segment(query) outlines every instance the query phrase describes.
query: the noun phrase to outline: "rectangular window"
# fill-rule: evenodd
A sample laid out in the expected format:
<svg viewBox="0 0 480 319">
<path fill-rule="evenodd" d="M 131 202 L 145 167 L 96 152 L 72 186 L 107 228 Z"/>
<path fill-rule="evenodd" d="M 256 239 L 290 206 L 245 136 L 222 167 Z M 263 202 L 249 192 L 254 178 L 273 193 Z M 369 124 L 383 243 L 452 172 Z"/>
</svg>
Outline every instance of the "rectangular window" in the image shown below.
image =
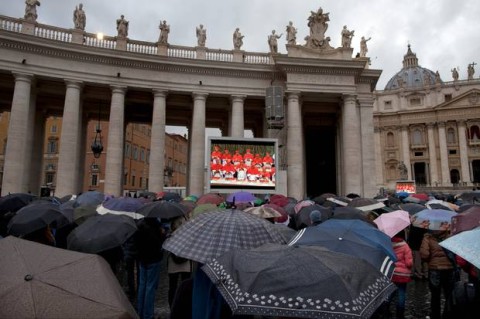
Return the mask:
<svg viewBox="0 0 480 319">
<path fill-rule="evenodd" d="M 413 106 L 417 106 L 421 105 L 421 99 L 419 98 L 411 98 L 410 101 L 410 105 Z"/>
<path fill-rule="evenodd" d="M 135 186 L 135 176 L 132 176 L 131 181 L 131 186 Z"/>
<path fill-rule="evenodd" d="M 384 104 L 384 108 L 385 110 L 392 109 L 392 101 L 385 101 Z"/>
<path fill-rule="evenodd" d="M 45 184 L 49 184 L 54 182 L 54 180 L 55 174 L 53 173 L 46 173 Z"/>
<path fill-rule="evenodd" d="M 446 102 L 453 100 L 452 99 L 452 94 L 446 94 L 444 95 L 445 101 Z"/>
<path fill-rule="evenodd" d="M 456 155 L 457 153 L 457 151 L 455 150 L 449 150 L 449 155 Z"/>
<path fill-rule="evenodd" d="M 414 152 L 414 156 L 419 157 L 423 156 L 423 152 Z"/>
<path fill-rule="evenodd" d="M 98 175 L 96 174 L 92 174 L 91 177 L 91 186 L 98 186 Z"/>
<path fill-rule="evenodd" d="M 140 177 L 139 180 L 139 187 L 142 188 L 143 182 L 143 177 Z"/>
</svg>

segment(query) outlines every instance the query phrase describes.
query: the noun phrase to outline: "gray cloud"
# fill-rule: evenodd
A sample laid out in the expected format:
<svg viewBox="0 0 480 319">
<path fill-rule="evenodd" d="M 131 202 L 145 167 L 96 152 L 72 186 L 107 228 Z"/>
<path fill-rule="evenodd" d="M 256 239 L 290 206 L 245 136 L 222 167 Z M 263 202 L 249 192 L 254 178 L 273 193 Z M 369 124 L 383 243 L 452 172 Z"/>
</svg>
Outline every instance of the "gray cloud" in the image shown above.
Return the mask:
<svg viewBox="0 0 480 319">
<path fill-rule="evenodd" d="M 153 42 L 157 41 L 159 33 L 158 26 L 160 20 L 166 20 L 171 28 L 169 42 L 176 45 L 196 46 L 195 28 L 202 23 L 207 29 L 207 48 L 233 49 L 232 35 L 237 26 L 245 36 L 243 49 L 256 52 L 268 52 L 267 36 L 274 28 L 279 34 L 284 32 L 289 20 L 298 28 L 297 40 L 304 44 L 303 38 L 308 34 L 307 19 L 311 11 L 317 10 L 319 5 L 330 14 L 331 21 L 326 35 L 331 37 L 333 46 L 340 46 L 340 32 L 344 24 L 356 31 L 352 43 L 355 52 L 359 52 L 359 41 L 361 36 L 373 37 L 369 44 L 369 55 L 372 61 L 371 68 L 384 70 L 376 88 L 382 89 L 386 83 L 402 66 L 402 60 L 409 42 L 421 65 L 434 71 L 438 70 L 445 81 L 451 80 L 451 68 L 460 66 L 460 78 L 466 78 L 467 64 L 476 61 L 480 47 L 477 32 L 480 28 L 480 7 L 477 0 L 452 1 L 448 0 L 374 0 L 366 1 L 350 0 L 324 1 L 320 3 L 308 0 L 210 0 L 206 1 L 194 0 L 156 0 L 118 0 L 114 1 L 100 0 L 40 0 L 41 5 L 38 9 L 38 22 L 65 28 L 73 27 L 72 14 L 75 6 L 82 2 L 87 15 L 87 32 L 102 32 L 107 35 L 116 36 L 115 21 L 122 13 L 130 22 L 129 35 L 131 39 Z M 23 17 L 25 5 L 24 0 L 1 0 L 0 5 L 0 14 L 19 18 Z M 287 52 L 282 44 L 279 49 L 282 54 Z M 279 42 L 285 43 L 285 34 Z"/>
</svg>

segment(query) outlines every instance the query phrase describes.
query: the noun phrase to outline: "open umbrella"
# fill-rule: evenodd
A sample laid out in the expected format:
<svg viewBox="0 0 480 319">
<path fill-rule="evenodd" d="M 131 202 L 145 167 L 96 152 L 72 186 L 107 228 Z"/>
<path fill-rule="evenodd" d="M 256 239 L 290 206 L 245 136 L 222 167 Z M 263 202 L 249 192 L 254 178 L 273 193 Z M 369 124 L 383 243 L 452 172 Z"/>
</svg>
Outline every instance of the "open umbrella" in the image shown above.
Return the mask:
<svg viewBox="0 0 480 319">
<path fill-rule="evenodd" d="M 171 219 L 177 217 L 184 216 L 188 212 L 188 208 L 179 203 L 172 201 L 153 201 L 155 202 L 148 203 L 139 207 L 136 211 L 136 213 L 142 215 L 146 217 L 154 217 L 164 219 Z"/>
<path fill-rule="evenodd" d="M 37 230 L 39 230 L 55 222 L 57 228 L 63 226 L 70 222 L 66 216 L 60 211 L 59 205 L 44 201 L 45 202 L 32 203 L 22 208 L 13 216 L 8 225 L 8 233 L 15 236 L 21 236 L 29 234 Z"/>
<path fill-rule="evenodd" d="M 425 206 L 430 209 L 441 209 L 454 211 L 458 210 L 459 206 L 454 204 L 441 200 L 434 199 L 427 202 L 426 202 Z"/>
<path fill-rule="evenodd" d="M 302 207 L 299 212 L 292 217 L 295 219 L 295 225 L 297 230 L 312 225 L 311 216 L 310 217 L 311 212 L 316 211 L 320 212 L 320 218 L 322 223 L 332 216 L 332 209 L 316 204 L 312 205 Z"/>
<path fill-rule="evenodd" d="M 208 262 L 202 269 L 216 286 L 230 307 L 233 314 L 307 318 L 368 318 L 396 288 L 390 280 L 362 259 L 330 251 L 320 247 L 292 246 L 266 244 L 255 249 L 245 250 L 232 250 Z"/>
<path fill-rule="evenodd" d="M 3 216 L 5 213 L 10 212 L 15 213 L 20 209 L 26 206 L 34 200 L 37 196 L 27 193 L 10 193 L 0 198 L 0 216 Z"/>
<path fill-rule="evenodd" d="M 97 191 L 87 191 L 77 196 L 74 201 L 74 207 L 83 206 L 95 206 L 99 205 L 104 201 L 105 197 L 104 193 Z"/>
<path fill-rule="evenodd" d="M 84 206 L 79 206 L 74 209 L 74 222 L 78 225 L 79 225 L 86 221 L 90 217 L 98 215 L 97 210 L 96 212 L 97 206 L 94 206 L 86 205 Z"/>
<path fill-rule="evenodd" d="M 344 253 L 364 259 L 390 279 L 394 269 L 396 258 L 390 239 L 386 234 L 362 221 L 358 220 L 336 220 L 332 219 L 313 227 L 308 227 L 298 231 L 288 244 L 291 246 L 295 245 L 322 246 L 336 252 Z"/>
<path fill-rule="evenodd" d="M 251 207 L 244 209 L 244 211 L 251 214 L 265 219 L 272 218 L 281 217 L 282 215 L 277 211 L 273 208 L 266 206 L 261 205 L 263 206 Z"/>
<path fill-rule="evenodd" d="M 451 222 L 452 220 L 451 227 L 451 234 L 455 234 L 459 233 L 463 231 L 470 230 L 479 226 L 480 226 L 480 206 L 473 206 L 467 210 L 452 217 Z"/>
<path fill-rule="evenodd" d="M 380 230 L 386 234 L 391 237 L 395 236 L 397 233 L 406 228 L 410 225 L 410 216 L 407 211 L 399 210 L 398 210 L 382 214 L 374 220 L 374 223 L 377 224 L 379 230 Z"/>
<path fill-rule="evenodd" d="M 480 191 L 469 191 L 467 192 L 462 193 L 456 197 L 460 198 L 464 203 L 469 203 L 473 204 L 478 203 L 480 202 Z"/>
<path fill-rule="evenodd" d="M 284 208 L 278 205 L 270 203 L 268 203 L 263 205 L 264 207 L 268 207 L 272 208 L 282 215 L 279 217 L 277 217 L 273 220 L 277 223 L 283 223 L 287 222 L 288 218 L 288 214 Z"/>
<path fill-rule="evenodd" d="M 446 239 L 439 243 L 439 245 L 449 250 L 458 255 L 472 264 L 476 267 L 480 269 L 480 227 L 478 227 L 473 229 L 461 232 L 450 237 Z"/>
<path fill-rule="evenodd" d="M 158 193 L 157 194 L 157 199 L 167 201 L 172 201 L 179 202 L 182 200 L 182 196 L 181 198 L 180 194 L 173 192 L 160 192 Z"/>
<path fill-rule="evenodd" d="M 206 204 L 201 204 L 197 205 L 190 213 L 189 212 L 190 218 L 194 218 L 203 213 L 213 211 L 218 210 L 218 207 L 214 204 L 204 203 Z"/>
<path fill-rule="evenodd" d="M 128 197 L 116 197 L 104 201 L 101 205 L 97 207 L 97 212 L 102 215 L 106 214 L 125 215 L 135 219 L 140 219 L 145 216 L 136 212 L 136 211 L 142 207 L 146 203 L 145 199 Z"/>
<path fill-rule="evenodd" d="M 0 318 L 7 318 L 138 318 L 131 304 L 125 295 L 117 279 L 104 259 L 99 256 L 60 249 L 10 236 L 0 240 L 0 255 L 4 256 L 0 261 Z"/>
<path fill-rule="evenodd" d="M 244 203 L 254 202 L 256 199 L 256 197 L 251 193 L 247 191 L 238 191 L 228 195 L 226 199 L 227 202 Z"/>
<path fill-rule="evenodd" d="M 295 204 L 294 209 L 295 213 L 299 213 L 299 212 L 302 208 L 316 204 L 313 200 L 301 200 Z"/>
<path fill-rule="evenodd" d="M 353 207 L 354 207 L 363 211 L 369 211 L 382 208 L 386 206 L 383 203 L 373 199 L 367 198 L 363 198 L 359 197 L 357 198 L 353 198 L 348 204 L 348 206 Z"/>
<path fill-rule="evenodd" d="M 333 219 L 357 219 L 361 220 L 365 222 L 368 222 L 368 220 L 365 213 L 362 211 L 354 207 L 341 207 L 341 206 L 335 208 L 331 217 Z"/>
<path fill-rule="evenodd" d="M 181 226 L 164 242 L 163 248 L 178 256 L 203 263 L 214 257 L 218 257 L 223 253 L 232 249 L 245 248 L 253 248 L 269 242 L 280 243 L 285 243 L 282 237 L 272 223 L 253 215 L 240 210 L 232 209 L 220 209 L 215 211 L 203 213 L 192 219 Z"/>
<path fill-rule="evenodd" d="M 204 204 L 213 204 L 218 206 L 219 205 L 224 202 L 225 202 L 225 198 L 219 194 L 217 193 L 208 193 L 199 197 L 196 203 L 197 205 Z"/>
<path fill-rule="evenodd" d="M 107 214 L 108 215 L 100 215 L 91 217 L 72 231 L 67 238 L 67 245 L 68 249 L 83 252 L 92 253 L 96 253 L 110 249 L 121 245 L 137 231 L 137 227 L 134 220 L 128 216 Z"/>
<path fill-rule="evenodd" d="M 440 209 L 426 209 L 417 213 L 412 216 L 412 225 L 416 227 L 425 228 L 432 230 L 445 230 L 449 228 L 451 224 L 451 220 L 453 216 L 458 214 L 450 210 Z"/>
<path fill-rule="evenodd" d="M 427 208 L 423 205 L 416 203 L 406 203 L 404 204 L 399 204 L 398 207 L 400 209 L 406 211 L 411 215 L 413 215 Z"/>
<path fill-rule="evenodd" d="M 289 200 L 286 196 L 279 194 L 272 194 L 274 195 L 270 196 L 269 203 L 274 204 L 275 204 L 281 207 L 285 207 L 290 201 Z"/>
</svg>

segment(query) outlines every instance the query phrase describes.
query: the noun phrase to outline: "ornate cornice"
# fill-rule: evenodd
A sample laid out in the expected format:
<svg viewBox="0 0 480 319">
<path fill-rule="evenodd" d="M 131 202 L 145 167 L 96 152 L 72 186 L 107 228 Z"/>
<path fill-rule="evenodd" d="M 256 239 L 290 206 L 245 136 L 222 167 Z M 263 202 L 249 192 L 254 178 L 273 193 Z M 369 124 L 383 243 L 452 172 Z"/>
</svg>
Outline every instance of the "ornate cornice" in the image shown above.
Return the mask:
<svg viewBox="0 0 480 319">
<path fill-rule="evenodd" d="M 0 47 L 25 53 L 30 53 L 73 61 L 83 62 L 127 68 L 144 69 L 164 72 L 193 74 L 223 77 L 229 77 L 272 80 L 272 78 L 279 79 L 285 78 L 281 73 L 275 70 L 273 65 L 243 65 L 241 69 L 238 66 L 234 67 L 229 62 L 196 60 L 192 62 L 185 59 L 175 58 L 169 57 L 167 58 L 154 55 L 139 55 L 135 53 L 127 52 L 121 52 L 122 58 L 118 57 L 119 51 L 90 47 L 86 47 L 64 42 L 60 42 L 62 48 L 49 45 L 38 44 L 4 39 L 0 39 Z"/>
</svg>

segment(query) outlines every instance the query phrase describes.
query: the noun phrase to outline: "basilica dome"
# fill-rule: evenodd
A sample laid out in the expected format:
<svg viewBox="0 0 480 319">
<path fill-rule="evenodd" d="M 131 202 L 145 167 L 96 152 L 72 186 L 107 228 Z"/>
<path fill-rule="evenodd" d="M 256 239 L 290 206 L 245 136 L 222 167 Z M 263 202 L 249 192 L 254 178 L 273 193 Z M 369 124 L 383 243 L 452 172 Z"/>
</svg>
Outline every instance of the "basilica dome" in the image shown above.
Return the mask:
<svg viewBox="0 0 480 319">
<path fill-rule="evenodd" d="M 434 85 L 437 82 L 441 82 L 440 76 L 436 73 L 426 68 L 424 68 L 418 65 L 418 59 L 416 56 L 416 54 L 411 51 L 410 45 L 408 45 L 408 49 L 406 54 L 404 55 L 403 64 L 403 68 L 392 77 L 387 83 L 384 90 L 395 90 L 400 88 L 409 89 L 416 88 L 420 89 L 426 86 Z"/>
</svg>

